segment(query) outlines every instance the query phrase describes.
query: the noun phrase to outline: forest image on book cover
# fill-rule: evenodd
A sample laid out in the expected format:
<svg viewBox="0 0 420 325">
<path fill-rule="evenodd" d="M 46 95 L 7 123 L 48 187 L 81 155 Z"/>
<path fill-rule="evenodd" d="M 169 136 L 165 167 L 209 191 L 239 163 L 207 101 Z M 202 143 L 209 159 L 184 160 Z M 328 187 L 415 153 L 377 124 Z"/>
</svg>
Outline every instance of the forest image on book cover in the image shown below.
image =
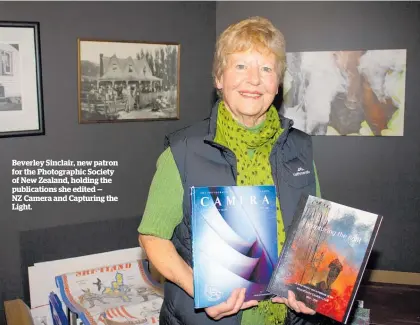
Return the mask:
<svg viewBox="0 0 420 325">
<path fill-rule="evenodd" d="M 380 225 L 382 217 L 375 214 L 352 208 L 309 195 L 303 195 L 299 203 L 292 226 L 267 290 L 279 296 L 287 297 L 287 291 L 291 290 L 296 294 L 296 298 L 317 312 L 340 322 L 346 323 L 364 270 Z"/>
<path fill-rule="evenodd" d="M 218 304 L 227 300 L 234 289 L 241 288 L 247 288 L 246 300 L 261 300 L 272 296 L 266 290 L 278 258 L 276 204 L 276 195 L 275 186 L 222 186 L 218 187 L 191 187 L 192 219 L 192 238 L 194 290 L 194 298 L 195 308 L 203 308 Z"/>
</svg>

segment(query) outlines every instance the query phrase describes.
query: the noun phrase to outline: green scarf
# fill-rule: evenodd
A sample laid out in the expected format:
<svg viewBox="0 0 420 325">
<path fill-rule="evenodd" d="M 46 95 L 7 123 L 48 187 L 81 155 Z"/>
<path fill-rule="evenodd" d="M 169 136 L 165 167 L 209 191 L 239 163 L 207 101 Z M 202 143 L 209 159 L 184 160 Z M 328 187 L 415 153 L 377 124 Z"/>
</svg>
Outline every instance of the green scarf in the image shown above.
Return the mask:
<svg viewBox="0 0 420 325">
<path fill-rule="evenodd" d="M 275 107 L 271 106 L 267 112 L 265 121 L 262 126 L 255 128 L 248 128 L 240 124 L 234 120 L 230 112 L 227 110 L 223 101 L 221 101 L 218 108 L 216 135 L 214 141 L 228 148 L 234 152 L 237 162 L 237 185 L 245 186 L 256 185 L 274 185 L 271 172 L 271 166 L 269 162 L 269 157 L 273 146 L 283 131 L 281 127 L 277 111 Z M 274 303 L 268 300 L 260 302 L 258 306 L 244 311 L 243 313 L 241 325 L 283 324 L 286 313 L 286 305 Z M 280 252 L 285 239 L 284 227 L 279 202 L 277 198 L 277 213 L 278 251 Z"/>
</svg>

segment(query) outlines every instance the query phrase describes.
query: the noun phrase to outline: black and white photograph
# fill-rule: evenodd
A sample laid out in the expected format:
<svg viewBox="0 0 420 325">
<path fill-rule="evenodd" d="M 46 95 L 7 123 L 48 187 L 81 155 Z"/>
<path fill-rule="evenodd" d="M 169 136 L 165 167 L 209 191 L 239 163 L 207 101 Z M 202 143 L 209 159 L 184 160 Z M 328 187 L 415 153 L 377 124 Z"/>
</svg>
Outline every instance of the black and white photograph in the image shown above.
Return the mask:
<svg viewBox="0 0 420 325">
<path fill-rule="evenodd" d="M 43 134 L 43 117 L 42 94 L 40 63 L 39 32 L 39 24 L 35 22 L 0 22 L 0 137 L 31 135 Z"/>
<path fill-rule="evenodd" d="M 21 99 L 20 73 L 19 68 L 19 44 L 4 43 L 0 43 L 0 111 L 17 110 L 22 110 Z"/>
<path fill-rule="evenodd" d="M 78 42 L 79 54 L 79 123 L 90 123 L 179 119 L 179 85 L 180 45 L 176 43 L 151 43 L 128 41 L 84 40 L 79 38 Z"/>
</svg>

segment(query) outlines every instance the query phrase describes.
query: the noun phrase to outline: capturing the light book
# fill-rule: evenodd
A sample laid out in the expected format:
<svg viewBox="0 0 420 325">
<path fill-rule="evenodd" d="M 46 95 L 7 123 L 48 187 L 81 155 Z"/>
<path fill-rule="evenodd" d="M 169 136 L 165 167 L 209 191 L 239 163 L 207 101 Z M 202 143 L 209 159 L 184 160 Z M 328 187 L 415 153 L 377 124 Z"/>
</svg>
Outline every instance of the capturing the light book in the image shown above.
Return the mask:
<svg viewBox="0 0 420 325">
<path fill-rule="evenodd" d="M 303 195 L 296 210 L 293 222 L 267 290 L 278 296 L 287 297 L 289 289 L 294 292 L 297 300 L 301 301 L 317 312 L 342 323 L 347 322 L 355 297 L 358 288 L 382 220 L 382 216 L 356 209 L 312 196 Z"/>
</svg>

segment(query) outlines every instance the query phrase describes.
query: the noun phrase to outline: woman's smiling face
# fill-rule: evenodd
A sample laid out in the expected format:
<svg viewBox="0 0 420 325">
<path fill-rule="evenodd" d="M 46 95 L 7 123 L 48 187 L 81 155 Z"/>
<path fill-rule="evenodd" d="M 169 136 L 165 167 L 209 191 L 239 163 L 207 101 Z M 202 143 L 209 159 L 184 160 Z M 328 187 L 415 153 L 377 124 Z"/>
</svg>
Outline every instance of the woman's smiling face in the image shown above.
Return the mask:
<svg viewBox="0 0 420 325">
<path fill-rule="evenodd" d="M 226 107 L 237 121 L 247 126 L 254 126 L 264 119 L 265 114 L 272 103 L 278 91 L 279 85 L 279 78 L 277 72 L 276 60 L 274 54 L 264 54 L 255 50 L 235 53 L 229 55 L 226 66 L 221 77 L 216 82 L 217 88 L 221 90 Z"/>
</svg>

